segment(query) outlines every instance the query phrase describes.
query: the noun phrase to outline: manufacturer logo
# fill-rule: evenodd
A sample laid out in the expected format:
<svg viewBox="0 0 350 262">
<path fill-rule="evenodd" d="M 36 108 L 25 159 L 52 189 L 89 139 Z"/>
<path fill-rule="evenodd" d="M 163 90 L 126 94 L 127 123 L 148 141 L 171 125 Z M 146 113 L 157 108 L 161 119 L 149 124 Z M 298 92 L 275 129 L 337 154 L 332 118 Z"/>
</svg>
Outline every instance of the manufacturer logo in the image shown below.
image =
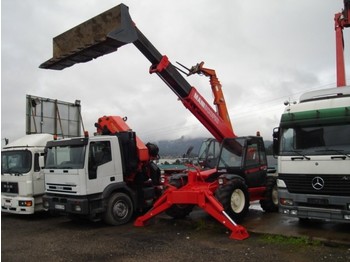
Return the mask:
<svg viewBox="0 0 350 262">
<path fill-rule="evenodd" d="M 212 119 L 216 124 L 219 124 L 219 119 L 213 110 L 209 107 L 208 107 L 207 103 L 203 99 L 196 91 L 193 96 L 193 97 L 198 103 L 206 112 Z"/>
<path fill-rule="evenodd" d="M 316 190 L 320 190 L 323 189 L 323 188 L 325 184 L 324 180 L 320 177 L 318 176 L 313 178 L 311 183 L 313 188 Z"/>
<path fill-rule="evenodd" d="M 6 182 L 6 185 L 4 182 L 3 186 L 4 192 L 10 193 L 11 192 L 13 188 L 13 184 L 11 184 L 8 182 Z"/>
</svg>

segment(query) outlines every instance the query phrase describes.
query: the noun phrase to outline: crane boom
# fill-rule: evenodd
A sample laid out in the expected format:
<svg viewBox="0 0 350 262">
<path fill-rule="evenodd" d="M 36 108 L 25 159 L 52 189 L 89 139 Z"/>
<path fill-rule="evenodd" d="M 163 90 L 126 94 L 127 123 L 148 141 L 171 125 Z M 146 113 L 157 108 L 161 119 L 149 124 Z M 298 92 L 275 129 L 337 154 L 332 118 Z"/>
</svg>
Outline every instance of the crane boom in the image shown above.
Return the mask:
<svg viewBox="0 0 350 262">
<path fill-rule="evenodd" d="M 122 118 L 119 116 L 104 116 L 99 118 L 95 125 L 98 134 L 111 135 L 115 135 L 116 133 L 128 131 L 132 130 L 128 125 L 126 122 L 126 117 Z M 136 143 L 137 153 L 140 162 L 150 161 L 150 156 L 148 148 L 138 136 L 136 136 Z"/>
<path fill-rule="evenodd" d="M 87 62 L 98 57 L 118 50 L 118 48 L 126 44 L 133 43 L 144 56 L 151 62 L 150 73 L 156 73 L 170 88 L 178 97 L 184 105 L 207 129 L 220 143 L 226 137 L 236 137 L 229 120 L 226 107 L 226 116 L 224 120 L 220 115 L 225 115 L 224 111 L 217 113 L 194 87 L 190 85 L 169 60 L 167 56 L 161 54 L 136 26 L 131 19 L 127 5 L 121 4 L 69 30 L 53 39 L 53 58 L 40 65 L 40 68 L 59 70 L 69 67 L 77 63 Z M 225 101 L 218 101 L 216 105 L 220 102 L 221 104 Z M 211 78 L 215 80 L 216 75 Z"/>
</svg>

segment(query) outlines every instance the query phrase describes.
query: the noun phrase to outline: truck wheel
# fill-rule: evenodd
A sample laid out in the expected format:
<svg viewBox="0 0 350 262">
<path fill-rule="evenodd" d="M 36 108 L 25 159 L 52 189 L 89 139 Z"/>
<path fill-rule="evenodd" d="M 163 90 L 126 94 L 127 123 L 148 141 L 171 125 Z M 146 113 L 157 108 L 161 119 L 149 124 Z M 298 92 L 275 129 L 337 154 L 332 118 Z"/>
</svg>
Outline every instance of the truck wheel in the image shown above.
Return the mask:
<svg viewBox="0 0 350 262">
<path fill-rule="evenodd" d="M 260 204 L 262 209 L 266 212 L 277 212 L 278 210 L 278 194 L 277 185 L 276 181 L 277 181 L 276 177 L 269 176 L 271 177 L 267 177 L 266 190 L 264 194 L 265 199 L 260 200 Z"/>
<path fill-rule="evenodd" d="M 107 204 L 107 208 L 104 214 L 104 219 L 105 223 L 112 225 L 121 225 L 129 222 L 133 214 L 133 204 L 130 198 L 127 194 L 119 192 L 110 196 L 110 197 Z"/>
<path fill-rule="evenodd" d="M 195 205 L 187 204 L 175 204 L 173 205 L 165 211 L 166 214 L 176 219 L 180 219 L 184 218 L 193 210 L 194 206 Z M 170 179 L 169 184 L 177 188 L 181 188 L 183 185 L 187 184 L 187 177 L 183 177 L 181 180 L 181 178 L 175 179 Z"/>
<path fill-rule="evenodd" d="M 247 214 L 249 210 L 249 196 L 247 187 L 245 183 L 240 179 L 233 179 L 229 184 L 220 187 L 216 190 L 215 195 L 218 200 L 222 205 L 226 213 L 236 222 L 240 223 Z"/>
</svg>

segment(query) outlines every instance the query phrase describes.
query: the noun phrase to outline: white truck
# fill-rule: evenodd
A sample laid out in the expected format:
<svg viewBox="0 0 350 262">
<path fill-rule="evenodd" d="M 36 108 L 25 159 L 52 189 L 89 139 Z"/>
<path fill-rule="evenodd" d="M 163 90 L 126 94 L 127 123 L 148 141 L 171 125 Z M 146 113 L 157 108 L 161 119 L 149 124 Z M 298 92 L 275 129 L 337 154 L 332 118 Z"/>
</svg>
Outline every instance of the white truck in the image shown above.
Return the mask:
<svg viewBox="0 0 350 262">
<path fill-rule="evenodd" d="M 288 103 L 284 113 L 281 118 L 280 126 L 274 130 L 274 151 L 278 158 L 278 186 L 279 208 L 280 213 L 296 217 L 303 221 L 310 219 L 318 219 L 335 222 L 350 222 L 350 86 L 346 86 L 309 92 L 302 95 L 299 103 Z"/>
<path fill-rule="evenodd" d="M 32 135 L 27 135 L 3 147 L 1 154 L 1 202 L 2 212 L 18 214 L 32 214 L 35 212 L 43 210 L 42 200 L 45 190 L 44 176 L 39 163 L 39 158 L 44 155 L 44 149 L 47 142 L 53 139 L 53 136 L 49 134 L 30 134 Z"/>
<path fill-rule="evenodd" d="M 136 212 L 149 209 L 162 192 L 160 171 L 152 160 L 157 158 L 159 149 L 156 145 L 150 143 L 144 144 L 129 127 L 123 118 L 116 116 L 103 116 L 96 124 L 98 135 L 91 137 L 81 137 L 53 140 L 47 143 L 46 147 L 45 182 L 46 192 L 43 198 L 44 208 L 53 213 L 64 214 L 74 219 L 79 218 L 87 218 L 93 221 L 104 220 L 107 224 L 118 225 L 129 222 Z"/>
</svg>

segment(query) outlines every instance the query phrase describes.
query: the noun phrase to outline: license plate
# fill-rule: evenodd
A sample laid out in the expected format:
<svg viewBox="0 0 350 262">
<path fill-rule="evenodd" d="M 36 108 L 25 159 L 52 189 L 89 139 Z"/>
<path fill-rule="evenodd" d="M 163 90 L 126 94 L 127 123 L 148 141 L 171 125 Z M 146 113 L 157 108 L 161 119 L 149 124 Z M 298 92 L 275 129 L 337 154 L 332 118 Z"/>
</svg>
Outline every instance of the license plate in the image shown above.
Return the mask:
<svg viewBox="0 0 350 262">
<path fill-rule="evenodd" d="M 61 204 L 55 204 L 55 209 L 60 210 L 65 210 L 65 206 Z"/>
<path fill-rule="evenodd" d="M 308 198 L 308 203 L 318 205 L 328 205 L 328 200 L 326 199 Z"/>
</svg>

